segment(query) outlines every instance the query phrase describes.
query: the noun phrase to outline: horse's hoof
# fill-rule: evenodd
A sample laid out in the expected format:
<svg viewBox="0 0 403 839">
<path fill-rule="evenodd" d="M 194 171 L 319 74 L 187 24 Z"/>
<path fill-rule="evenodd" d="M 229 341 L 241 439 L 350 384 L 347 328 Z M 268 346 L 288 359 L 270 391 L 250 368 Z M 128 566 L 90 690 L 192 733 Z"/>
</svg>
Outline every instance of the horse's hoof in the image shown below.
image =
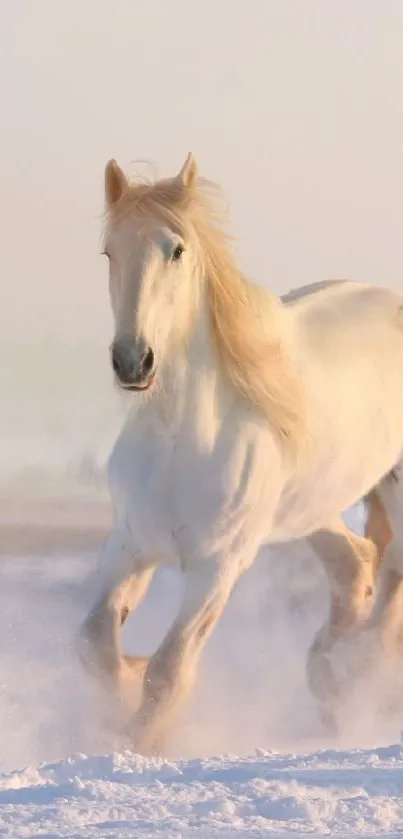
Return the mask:
<svg viewBox="0 0 403 839">
<path fill-rule="evenodd" d="M 125 741 L 129 750 L 145 757 L 163 757 L 166 753 L 166 736 L 162 733 L 157 733 L 154 726 L 148 725 L 146 720 L 136 712 L 125 724 L 120 732 Z"/>
<path fill-rule="evenodd" d="M 334 740 L 338 738 L 340 734 L 340 727 L 338 719 L 338 715 L 336 709 L 330 705 L 319 705 L 319 715 L 322 732 L 322 736 L 326 737 L 326 739 Z"/>
</svg>

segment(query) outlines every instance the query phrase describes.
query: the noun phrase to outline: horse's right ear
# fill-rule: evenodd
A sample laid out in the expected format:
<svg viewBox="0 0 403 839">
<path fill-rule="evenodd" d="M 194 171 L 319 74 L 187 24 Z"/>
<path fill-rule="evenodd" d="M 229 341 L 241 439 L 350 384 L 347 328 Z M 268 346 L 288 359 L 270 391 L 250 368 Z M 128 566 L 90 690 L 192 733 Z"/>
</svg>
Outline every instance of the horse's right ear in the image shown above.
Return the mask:
<svg viewBox="0 0 403 839">
<path fill-rule="evenodd" d="M 193 190 L 196 184 L 198 171 L 198 168 L 196 160 L 193 154 L 189 153 L 179 173 L 176 177 L 176 181 L 182 186 L 190 190 Z"/>
<path fill-rule="evenodd" d="M 105 170 L 105 196 L 107 207 L 110 207 L 117 203 L 121 197 L 127 186 L 127 180 L 125 175 L 114 158 L 108 161 Z"/>
</svg>

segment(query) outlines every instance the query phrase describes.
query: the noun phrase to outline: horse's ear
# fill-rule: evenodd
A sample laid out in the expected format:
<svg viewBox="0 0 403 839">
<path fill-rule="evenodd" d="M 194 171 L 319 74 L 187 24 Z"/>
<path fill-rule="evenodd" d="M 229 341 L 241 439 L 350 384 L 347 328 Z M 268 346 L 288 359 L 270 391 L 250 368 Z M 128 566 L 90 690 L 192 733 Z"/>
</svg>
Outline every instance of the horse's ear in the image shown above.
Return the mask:
<svg viewBox="0 0 403 839">
<path fill-rule="evenodd" d="M 198 172 L 198 168 L 196 160 L 192 153 L 189 153 L 177 177 L 177 181 L 183 186 L 189 189 L 193 189 L 196 183 Z"/>
<path fill-rule="evenodd" d="M 125 174 L 114 159 L 108 161 L 105 170 L 105 197 L 107 206 L 110 207 L 117 203 L 121 197 L 127 186 L 127 180 Z"/>
</svg>

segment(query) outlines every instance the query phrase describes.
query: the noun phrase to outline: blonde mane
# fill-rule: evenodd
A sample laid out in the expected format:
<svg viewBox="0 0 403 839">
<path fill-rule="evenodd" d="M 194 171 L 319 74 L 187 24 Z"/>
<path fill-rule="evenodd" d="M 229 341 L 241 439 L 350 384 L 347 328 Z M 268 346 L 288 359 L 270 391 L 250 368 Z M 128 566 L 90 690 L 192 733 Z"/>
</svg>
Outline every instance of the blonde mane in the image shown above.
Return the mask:
<svg viewBox="0 0 403 839">
<path fill-rule="evenodd" d="M 212 332 L 219 362 L 233 387 L 263 413 L 276 433 L 293 449 L 299 448 L 305 427 L 305 407 L 301 384 L 279 336 L 281 303 L 267 292 L 247 281 L 235 264 L 228 237 L 223 227 L 223 215 L 214 199 L 220 190 L 210 182 L 198 177 L 191 189 L 174 178 L 154 182 L 128 181 L 119 200 L 109 209 L 108 218 L 112 225 L 131 212 L 156 216 L 184 238 L 192 231 L 196 235 L 202 251 L 206 275 Z M 270 321 L 270 307 L 272 311 L 272 325 Z"/>
</svg>

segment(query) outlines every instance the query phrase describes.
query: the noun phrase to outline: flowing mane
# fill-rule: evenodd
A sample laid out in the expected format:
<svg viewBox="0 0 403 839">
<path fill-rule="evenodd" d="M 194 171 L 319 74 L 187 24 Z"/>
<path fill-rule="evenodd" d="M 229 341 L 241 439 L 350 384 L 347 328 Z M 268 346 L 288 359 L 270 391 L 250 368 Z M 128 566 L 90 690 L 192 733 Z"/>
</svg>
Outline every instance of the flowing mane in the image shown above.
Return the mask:
<svg viewBox="0 0 403 839">
<path fill-rule="evenodd" d="M 212 333 L 219 361 L 233 387 L 265 415 L 273 429 L 290 448 L 299 448 L 305 429 L 305 408 L 302 387 L 281 339 L 281 303 L 266 291 L 247 281 L 235 264 L 228 236 L 225 231 L 223 214 L 217 203 L 218 187 L 209 181 L 198 177 L 192 188 L 186 188 L 176 179 L 162 179 L 152 183 L 145 181 L 127 181 L 119 201 L 109 208 L 108 219 L 112 225 L 131 212 L 156 216 L 184 238 L 193 233 L 197 238 L 202 251 L 207 284 Z"/>
</svg>

